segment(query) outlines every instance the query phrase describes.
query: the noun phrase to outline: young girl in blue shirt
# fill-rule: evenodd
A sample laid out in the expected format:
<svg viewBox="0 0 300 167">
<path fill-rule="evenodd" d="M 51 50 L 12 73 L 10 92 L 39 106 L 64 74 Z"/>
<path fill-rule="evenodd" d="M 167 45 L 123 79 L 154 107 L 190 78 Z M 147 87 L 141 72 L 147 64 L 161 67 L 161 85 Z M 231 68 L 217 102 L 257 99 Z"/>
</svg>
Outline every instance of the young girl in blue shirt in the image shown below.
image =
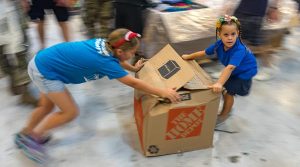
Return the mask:
<svg viewBox="0 0 300 167">
<path fill-rule="evenodd" d="M 78 84 L 93 80 L 99 79 L 106 76 L 110 79 L 116 79 L 122 83 L 134 88 L 165 98 L 167 98 L 173 102 L 178 102 L 180 97 L 174 88 L 170 88 L 162 89 L 154 87 L 147 83 L 128 74 L 123 68 L 133 71 L 139 70 L 144 65 L 139 61 L 134 67 L 125 61 L 133 57 L 139 45 L 139 39 L 140 35 L 125 29 L 117 29 L 110 34 L 107 40 L 99 38 L 76 42 L 65 42 L 40 51 L 30 62 L 28 68 L 28 72 L 33 82 L 40 89 L 40 101 L 38 106 L 33 112 L 27 124 L 22 131 L 16 134 L 15 142 L 19 148 L 21 148 L 29 158 L 37 162 L 41 163 L 45 161 L 46 155 L 45 149 L 42 144 L 46 142 L 49 138 L 45 138 L 48 132 L 53 129 L 61 126 L 73 120 L 78 116 L 79 110 L 75 102 L 70 93 L 65 86 L 65 84 Z M 52 112 L 56 105 L 60 110 L 59 112 Z"/>
<path fill-rule="evenodd" d="M 224 17 L 220 17 L 217 21 L 216 26 L 216 36 L 220 39 L 215 43 L 213 44 L 206 49 L 202 51 L 197 52 L 190 54 L 186 54 L 181 57 L 186 60 L 190 60 L 207 55 L 212 55 L 216 53 L 217 57 L 225 67 L 222 71 L 218 80 L 214 84 L 210 86 L 213 92 L 218 93 L 222 92 L 224 86 L 225 90 L 223 94 L 224 104 L 221 112 L 218 116 L 217 125 L 222 123 L 229 117 L 232 107 L 234 103 L 234 96 L 237 95 L 243 96 L 248 95 L 251 87 L 252 82 L 252 78 L 256 75 L 257 71 L 257 65 L 256 60 L 253 54 L 242 42 L 240 38 L 240 23 L 236 17 L 232 16 L 225 15 Z"/>
</svg>

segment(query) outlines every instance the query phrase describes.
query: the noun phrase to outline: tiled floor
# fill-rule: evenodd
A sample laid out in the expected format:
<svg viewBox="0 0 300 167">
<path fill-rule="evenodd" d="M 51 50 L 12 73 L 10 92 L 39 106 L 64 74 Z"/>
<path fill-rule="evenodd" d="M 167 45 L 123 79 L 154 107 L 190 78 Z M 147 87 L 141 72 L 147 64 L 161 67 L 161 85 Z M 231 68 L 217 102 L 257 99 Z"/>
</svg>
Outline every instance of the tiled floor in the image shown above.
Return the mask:
<svg viewBox="0 0 300 167">
<path fill-rule="evenodd" d="M 279 69 L 274 80 L 263 82 L 254 81 L 251 96 L 236 98 L 233 116 L 223 125 L 219 129 L 238 133 L 229 133 L 216 131 L 214 135 L 214 147 L 209 149 L 149 158 L 144 157 L 141 153 L 133 113 L 133 89 L 122 85 L 116 81 L 111 81 L 104 79 L 91 83 L 69 86 L 71 92 L 74 96 L 81 110 L 81 115 L 73 122 L 53 132 L 54 138 L 49 145 L 49 152 L 51 159 L 46 166 L 57 167 L 107 166 L 114 167 L 190 167 L 277 167 L 300 167 L 300 106 L 299 102 L 300 96 L 300 32 L 299 27 L 292 30 L 290 35 L 286 38 L 284 46 L 286 50 L 281 51 L 275 55 Z M 13 143 L 13 134 L 22 128 L 33 107 L 18 104 L 18 96 L 11 96 L 8 91 L 7 79 L 3 77 L 0 81 L 0 90 L 1 112 L 0 123 L 1 127 L 0 134 L 0 167 L 26 167 L 37 166 L 16 149 Z M 61 40 L 58 29 L 53 19 L 47 29 L 47 36 L 48 46 Z M 79 32 L 80 24 L 77 19 L 72 19 L 72 25 L 73 39 L 83 39 Z M 32 44 L 33 50 L 37 50 L 38 46 L 35 33 L 31 27 L 30 34 L 33 39 Z M 213 67 L 207 67 L 208 71 Z"/>
</svg>

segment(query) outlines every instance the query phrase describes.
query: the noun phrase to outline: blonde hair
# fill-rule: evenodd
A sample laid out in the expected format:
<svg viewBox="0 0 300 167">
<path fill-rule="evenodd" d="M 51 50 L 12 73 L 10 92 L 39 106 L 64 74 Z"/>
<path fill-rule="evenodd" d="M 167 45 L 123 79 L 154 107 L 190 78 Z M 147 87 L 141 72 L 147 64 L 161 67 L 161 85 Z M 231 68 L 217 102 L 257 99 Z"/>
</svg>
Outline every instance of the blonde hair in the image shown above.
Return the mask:
<svg viewBox="0 0 300 167">
<path fill-rule="evenodd" d="M 112 51 L 117 48 L 112 47 L 119 41 L 124 38 L 125 38 L 125 36 L 130 30 L 122 28 L 120 28 L 115 30 L 108 35 L 107 41 L 107 45 L 108 49 Z M 125 43 L 118 47 L 118 49 L 125 51 L 132 49 L 138 45 L 139 43 L 138 37 L 135 37 L 129 41 L 126 41 Z"/>
</svg>

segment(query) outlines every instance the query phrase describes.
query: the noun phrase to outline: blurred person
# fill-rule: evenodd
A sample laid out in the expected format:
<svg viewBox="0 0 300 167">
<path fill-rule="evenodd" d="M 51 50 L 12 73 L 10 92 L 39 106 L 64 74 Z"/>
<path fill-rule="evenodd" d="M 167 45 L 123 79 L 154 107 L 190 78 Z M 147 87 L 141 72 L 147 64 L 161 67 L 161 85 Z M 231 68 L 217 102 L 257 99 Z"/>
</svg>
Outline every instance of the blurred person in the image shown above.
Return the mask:
<svg viewBox="0 0 300 167">
<path fill-rule="evenodd" d="M 24 17 L 24 12 L 21 7 L 19 0 L 2 0 L 0 3 L 0 65 L 3 72 L 8 75 L 9 78 L 10 90 L 13 95 L 21 95 L 21 103 L 27 104 L 31 104 L 36 105 L 37 101 L 31 94 L 28 87 L 30 83 L 30 79 L 28 75 L 27 70 L 28 44 L 28 39 L 26 33 L 27 23 Z"/>
<path fill-rule="evenodd" d="M 142 35 L 143 35 L 144 25 L 144 19 L 145 21 L 144 14 L 144 9 L 145 9 L 151 4 L 146 0 L 116 0 L 114 1 L 115 11 L 115 28 L 126 28 L 130 30 L 138 33 Z M 135 62 L 141 58 L 142 57 L 144 57 L 142 52 L 143 48 L 143 43 L 141 43 L 141 45 L 140 49 L 136 54 L 135 60 L 132 61 Z"/>
<path fill-rule="evenodd" d="M 83 5 L 82 15 L 83 21 L 86 27 L 88 32 L 88 36 L 91 38 L 99 38 L 99 37 L 103 38 L 107 38 L 108 34 L 112 31 L 113 19 L 113 1 L 111 0 L 84 0 Z"/>
<path fill-rule="evenodd" d="M 37 32 L 38 30 L 39 39 L 41 43 L 41 48 L 42 50 L 45 46 L 45 20 L 44 22 L 45 16 L 45 10 L 48 9 L 52 9 L 55 15 L 59 25 L 61 29 L 64 40 L 65 41 L 69 41 L 70 37 L 68 25 L 69 14 L 68 7 L 72 4 L 72 0 L 22 0 L 22 4 L 24 9 L 29 12 L 28 13 L 28 14 L 33 22 L 37 23 Z"/>
<path fill-rule="evenodd" d="M 115 25 L 116 28 L 126 28 L 133 31 L 143 35 L 144 24 L 143 13 L 149 3 L 145 0 L 115 0 L 114 3 L 116 12 Z"/>
<path fill-rule="evenodd" d="M 110 79 L 116 79 L 122 83 L 131 87 L 165 98 L 167 98 L 173 102 L 179 101 L 180 97 L 174 88 L 169 88 L 163 89 L 154 87 L 145 82 L 130 75 L 123 69 L 120 63 L 126 63 L 125 68 L 129 70 L 137 71 L 144 65 L 140 61 L 134 66 L 127 64 L 126 60 L 130 59 L 135 53 L 139 45 L 139 39 L 140 35 L 125 29 L 117 29 L 110 34 L 107 40 L 100 38 L 96 38 L 84 41 L 74 42 L 67 42 L 55 45 L 41 51 L 30 61 L 28 71 L 32 80 L 40 90 L 40 101 L 39 105 L 33 112 L 27 124 L 23 130 L 16 135 L 15 141 L 16 145 L 24 150 L 26 155 L 33 160 L 40 163 L 44 162 L 46 155 L 45 149 L 42 144 L 48 141 L 46 136 L 50 130 L 61 126 L 71 121 L 78 116 L 79 110 L 72 96 L 65 86 L 65 84 L 78 84 L 93 80 L 99 79 L 106 76 Z M 55 105 L 61 110 L 58 112 L 52 112 Z"/>
<path fill-rule="evenodd" d="M 246 44 L 250 47 L 260 61 L 260 69 L 258 75 L 253 79 L 260 80 L 268 80 L 272 78 L 274 71 L 274 67 L 271 53 L 270 52 L 270 47 L 272 47 L 268 43 L 266 39 L 266 35 L 263 31 L 262 28 L 265 16 L 269 22 L 275 22 L 279 20 L 278 4 L 279 0 L 268 1 L 270 0 L 241 0 L 239 4 L 234 13 L 234 15 L 238 18 L 241 23 L 241 37 Z"/>
<path fill-rule="evenodd" d="M 252 78 L 256 75 L 257 71 L 257 65 L 256 60 L 252 52 L 242 42 L 240 38 L 240 24 L 237 18 L 233 16 L 224 15 L 226 16 L 221 17 L 217 20 L 216 27 L 216 36 L 220 39 L 215 43 L 204 50 L 190 54 L 181 55 L 184 60 L 192 60 L 196 58 L 201 57 L 208 55 L 213 55 L 216 53 L 219 60 L 225 67 L 222 71 L 217 81 L 213 85 L 209 86 L 213 92 L 218 93 L 223 92 L 223 95 L 224 102 L 222 110 L 218 116 L 217 121 L 217 125 L 219 125 L 225 121 L 230 115 L 234 101 L 234 96 L 238 95 L 245 96 L 249 94 L 252 83 Z M 223 87 L 227 90 L 223 91 Z"/>
<path fill-rule="evenodd" d="M 300 0 L 296 0 L 296 1 L 298 5 L 298 24 L 299 26 L 300 16 Z"/>
<path fill-rule="evenodd" d="M 300 0 L 295 0 L 293 1 L 297 2 L 298 6 L 298 13 L 300 13 Z"/>
</svg>

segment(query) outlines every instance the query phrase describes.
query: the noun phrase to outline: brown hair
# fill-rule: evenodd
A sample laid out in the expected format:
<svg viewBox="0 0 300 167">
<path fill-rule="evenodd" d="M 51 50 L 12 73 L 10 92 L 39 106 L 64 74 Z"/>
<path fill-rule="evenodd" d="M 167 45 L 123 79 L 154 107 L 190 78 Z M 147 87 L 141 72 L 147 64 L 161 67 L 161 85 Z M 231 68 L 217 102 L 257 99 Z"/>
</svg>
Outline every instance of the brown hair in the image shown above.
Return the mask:
<svg viewBox="0 0 300 167">
<path fill-rule="evenodd" d="M 112 50 L 117 49 L 114 46 L 116 43 L 124 38 L 125 38 L 125 36 L 130 30 L 122 28 L 118 29 L 117 29 L 110 33 L 107 39 L 107 46 L 109 50 L 114 51 Z M 125 42 L 120 46 L 117 48 L 125 51 L 129 50 L 137 46 L 139 43 L 138 37 L 135 37 L 130 40 Z"/>
<path fill-rule="evenodd" d="M 236 16 L 230 16 L 226 15 L 224 16 L 223 16 L 219 18 L 218 19 L 216 23 L 216 40 L 217 38 L 217 33 L 221 31 L 222 30 L 222 26 L 225 25 L 231 25 L 235 24 L 237 28 L 237 29 L 239 32 L 239 37 L 241 40 L 241 25 L 238 19 L 239 18 L 234 17 Z"/>
<path fill-rule="evenodd" d="M 243 42 L 241 36 L 242 32 L 241 28 L 241 24 L 237 17 L 233 16 L 232 16 L 224 15 L 226 16 L 219 17 L 216 23 L 216 40 L 218 40 L 218 38 L 217 33 L 221 31 L 222 30 L 222 26 L 225 25 L 231 25 L 235 24 L 237 28 L 238 32 L 239 30 L 239 35 L 238 37 L 242 45 L 244 45 L 247 49 L 247 47 Z"/>
</svg>

